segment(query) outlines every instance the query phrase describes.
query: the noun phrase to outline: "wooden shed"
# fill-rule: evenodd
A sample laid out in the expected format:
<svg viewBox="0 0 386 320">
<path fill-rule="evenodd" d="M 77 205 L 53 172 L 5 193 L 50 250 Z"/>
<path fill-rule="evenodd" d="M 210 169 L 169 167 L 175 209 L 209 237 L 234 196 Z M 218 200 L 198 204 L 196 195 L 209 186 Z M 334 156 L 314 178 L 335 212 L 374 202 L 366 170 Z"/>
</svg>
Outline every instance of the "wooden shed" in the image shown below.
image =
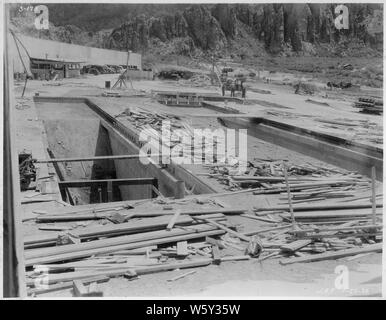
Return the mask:
<svg viewBox="0 0 386 320">
<path fill-rule="evenodd" d="M 30 69 L 34 79 L 43 80 L 47 80 L 67 78 L 71 78 L 80 76 L 81 62 L 71 61 L 64 61 L 56 60 L 42 59 L 30 58 Z"/>
</svg>

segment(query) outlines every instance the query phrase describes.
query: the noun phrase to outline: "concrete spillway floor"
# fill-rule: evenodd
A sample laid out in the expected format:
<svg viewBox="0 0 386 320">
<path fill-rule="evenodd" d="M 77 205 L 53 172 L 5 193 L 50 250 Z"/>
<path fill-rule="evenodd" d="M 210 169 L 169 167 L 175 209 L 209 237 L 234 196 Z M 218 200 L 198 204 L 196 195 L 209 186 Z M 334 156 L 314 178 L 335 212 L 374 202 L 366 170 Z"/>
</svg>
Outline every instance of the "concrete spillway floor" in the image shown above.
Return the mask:
<svg viewBox="0 0 386 320">
<path fill-rule="evenodd" d="M 301 294 L 318 296 L 322 295 L 329 296 L 363 295 L 368 296 L 379 295 L 381 291 L 382 257 L 379 253 L 350 261 L 325 261 L 307 264 L 300 264 L 288 266 L 281 266 L 275 259 L 257 263 L 253 261 L 230 263 L 198 269 L 196 274 L 173 283 L 165 281 L 176 274 L 167 272 L 143 276 L 135 281 L 128 281 L 122 278 L 114 279 L 102 286 L 107 296 L 178 296 L 183 294 L 197 296 L 204 295 L 210 292 L 215 293 L 221 291 L 231 296 L 235 294 L 254 296 L 266 295 L 266 290 L 259 293 L 251 289 L 248 285 L 255 285 L 261 287 L 268 285 L 275 285 L 279 288 L 287 287 Z M 18 131 L 19 135 L 17 141 L 19 148 L 34 148 L 36 157 L 45 157 L 42 141 L 42 126 L 39 125 L 40 121 L 31 121 L 27 119 L 38 119 L 34 105 L 30 99 L 28 110 L 18 110 Z M 110 114 L 115 115 L 123 111 L 125 107 L 132 105 L 141 106 L 141 100 L 120 98 L 121 99 L 97 98 L 101 103 L 97 103 L 101 107 L 106 108 Z M 247 203 L 253 205 L 268 205 L 267 198 L 248 194 L 221 198 L 222 203 L 232 206 Z M 334 289 L 335 273 L 335 267 L 343 263 L 350 269 L 350 285 L 351 291 L 341 291 Z M 266 144 L 254 140 L 256 152 L 251 154 L 260 158 L 267 156 L 273 158 L 279 158 L 286 155 Z M 60 205 L 56 201 L 46 203 L 22 205 L 23 218 L 34 218 L 33 210 L 51 210 Z M 267 223 L 250 220 L 242 217 L 229 217 L 230 221 L 240 226 L 241 230 L 247 231 L 253 229 L 271 226 Z M 31 221 L 24 221 L 24 228 L 27 235 L 39 232 L 38 227 Z M 44 296 L 72 296 L 70 291 L 53 292 Z M 308 158 L 297 154 L 295 160 L 303 161 Z M 57 88 L 47 88 L 41 91 L 53 93 Z M 204 124 L 201 118 L 196 125 Z M 69 89 L 61 88 L 63 93 Z M 213 119 L 213 126 L 218 122 Z M 274 292 L 280 294 L 280 289 Z"/>
</svg>

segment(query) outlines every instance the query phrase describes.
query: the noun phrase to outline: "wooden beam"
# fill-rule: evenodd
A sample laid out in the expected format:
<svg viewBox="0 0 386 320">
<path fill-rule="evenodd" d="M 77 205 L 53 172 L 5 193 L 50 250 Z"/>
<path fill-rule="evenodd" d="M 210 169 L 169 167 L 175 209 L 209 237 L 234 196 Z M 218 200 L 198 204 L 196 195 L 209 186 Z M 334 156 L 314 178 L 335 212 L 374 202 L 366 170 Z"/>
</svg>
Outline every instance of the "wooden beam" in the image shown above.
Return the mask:
<svg viewBox="0 0 386 320">
<path fill-rule="evenodd" d="M 334 210 L 355 209 L 371 208 L 373 204 L 344 204 L 338 203 L 340 204 L 316 204 L 293 206 L 294 211 L 298 212 L 301 211 Z M 280 206 L 275 206 L 263 208 L 256 208 L 255 211 L 288 211 L 288 206 L 286 205 L 278 205 Z M 376 204 L 376 207 L 383 207 L 383 204 Z"/>
<path fill-rule="evenodd" d="M 117 211 L 112 211 L 106 212 L 102 212 L 78 213 L 74 212 L 73 214 L 68 213 L 64 214 L 51 214 L 41 215 L 37 218 L 36 222 L 61 221 L 67 221 L 88 220 L 103 219 L 110 216 Z M 243 208 L 234 208 L 227 208 L 205 209 L 194 209 L 181 211 L 181 215 L 199 215 L 219 213 L 228 214 L 238 214 L 243 213 L 249 209 Z M 130 215 L 132 214 L 136 217 L 168 216 L 174 215 L 176 211 L 143 211 L 129 210 L 125 212 Z"/>
<path fill-rule="evenodd" d="M 171 243 L 210 236 L 223 234 L 225 232 L 201 224 L 201 228 L 195 230 L 189 231 L 181 229 L 179 232 L 175 232 L 175 230 L 158 232 L 148 232 L 145 240 L 143 234 L 139 235 L 131 235 L 137 237 L 136 241 L 126 239 L 130 236 L 121 237 L 117 237 L 115 241 L 111 242 L 110 239 L 93 241 L 89 243 L 83 243 L 75 245 L 69 245 L 56 247 L 57 251 L 55 250 L 46 255 L 47 251 L 35 253 L 26 259 L 26 266 L 31 266 L 37 264 L 42 264 L 76 259 L 91 256 L 96 254 L 100 254 L 123 250 L 127 250 L 167 243 Z M 174 231 L 176 234 L 171 235 Z"/>
<path fill-rule="evenodd" d="M 173 215 L 168 224 L 166 228 L 166 230 L 171 231 L 173 227 L 177 220 L 180 215 L 181 211 L 180 210 L 176 210 L 175 214 Z"/>
<path fill-rule="evenodd" d="M 98 271 L 80 271 L 70 272 L 59 274 L 51 274 L 48 280 L 48 284 L 64 281 L 74 280 L 88 278 L 94 276 L 119 276 L 124 274 L 131 270 L 136 272 L 137 275 L 143 274 L 173 270 L 178 269 L 197 267 L 204 266 L 211 264 L 212 260 L 211 258 L 202 259 L 191 261 L 177 262 L 152 266 L 138 267 L 135 268 L 131 267 L 127 267 L 119 269 L 112 270 Z M 35 280 L 33 278 L 26 283 L 30 285 L 34 285 Z"/>
<path fill-rule="evenodd" d="M 191 261 L 176 262 L 165 264 L 159 264 L 150 266 L 136 267 L 126 267 L 119 269 L 96 271 L 82 271 L 68 272 L 60 274 L 51 274 L 48 280 L 48 284 L 51 284 L 59 282 L 70 281 L 81 279 L 85 279 L 93 277 L 99 277 L 103 276 L 107 277 L 122 276 L 130 271 L 138 275 L 146 274 L 155 272 L 159 272 L 172 270 L 207 266 L 213 262 L 213 258 L 205 258 Z M 221 258 L 221 262 L 232 261 L 248 260 L 251 258 L 246 255 L 242 256 L 233 256 L 225 257 Z M 31 279 L 27 281 L 28 286 L 33 286 L 35 283 L 35 279 Z"/>
<path fill-rule="evenodd" d="M 5 15 L 3 39 L 4 39 L 4 61 L 3 88 L 4 90 L 3 103 L 4 108 L 3 113 L 3 129 L 4 135 L 3 139 L 4 143 L 3 148 L 3 184 L 4 182 L 3 195 L 4 206 L 3 215 L 3 254 L 2 258 L 3 266 L 3 297 L 8 298 L 25 297 L 26 293 L 23 252 L 22 236 L 23 232 L 22 227 L 20 204 L 20 190 L 18 166 L 18 159 L 16 147 L 16 131 L 14 113 L 15 108 L 13 96 L 14 92 L 13 87 L 13 73 L 11 69 L 12 64 L 9 52 L 10 49 L 8 28 L 10 24 L 9 19 L 10 4 L 3 6 Z"/>
<path fill-rule="evenodd" d="M 285 182 L 287 191 L 288 202 L 290 214 L 291 214 L 291 218 L 292 226 L 293 230 L 295 230 L 295 220 L 293 208 L 292 202 L 292 198 L 291 194 L 290 187 L 288 180 L 288 177 L 287 166 L 283 161 L 283 166 L 285 178 Z"/>
<path fill-rule="evenodd" d="M 77 297 L 99 297 L 103 296 L 103 292 L 95 290 L 94 289 L 92 285 L 93 284 L 95 284 L 95 282 L 90 283 L 90 285 L 89 289 L 86 288 L 81 280 L 74 280 L 73 283 L 73 288 L 74 296 Z"/>
<path fill-rule="evenodd" d="M 357 248 L 341 250 L 332 252 L 328 252 L 319 254 L 315 254 L 303 257 L 294 258 L 290 259 L 280 260 L 280 263 L 284 265 L 295 263 L 306 262 L 319 261 L 323 260 L 336 259 L 342 258 L 348 256 L 371 252 L 382 252 L 382 243 L 376 243 L 378 244 L 374 244 L 361 248 Z"/>
<path fill-rule="evenodd" d="M 112 179 L 90 180 L 80 180 L 62 181 L 58 181 L 59 187 L 74 188 L 88 187 L 102 185 L 107 185 L 111 182 L 114 186 L 129 185 L 153 185 L 156 178 L 130 178 L 126 179 L 125 178 L 121 179 Z"/>
<path fill-rule="evenodd" d="M 62 290 L 69 289 L 73 287 L 73 281 L 65 281 L 67 282 L 59 283 L 47 287 L 41 288 L 32 288 L 27 291 L 28 295 L 37 295 L 47 293 L 49 292 Z M 104 276 L 97 276 L 99 277 L 95 277 L 87 278 L 82 280 L 83 284 L 87 285 L 96 282 L 105 282 L 109 280 L 111 278 Z"/>
<path fill-rule="evenodd" d="M 374 165 L 372 168 L 371 174 L 372 182 L 372 198 L 371 196 L 372 202 L 372 222 L 375 226 L 376 222 L 376 184 L 376 169 Z"/>
<path fill-rule="evenodd" d="M 287 244 L 285 244 L 279 248 L 283 251 L 290 252 L 295 252 L 300 249 L 312 243 L 312 240 L 308 239 L 301 239 L 297 240 Z"/>
<path fill-rule="evenodd" d="M 143 232 L 103 239 L 80 243 L 81 244 L 66 245 L 36 249 L 28 250 L 25 253 L 25 258 L 29 259 L 59 254 L 85 250 L 131 243 L 160 238 L 170 237 L 179 235 L 188 234 L 195 232 L 206 231 L 216 229 L 210 226 L 204 224 L 198 225 L 199 224 L 190 226 L 176 228 L 171 231 L 162 230 Z M 99 233 L 94 230 L 91 235 L 97 234 Z M 100 235 L 104 235 L 103 230 Z M 119 227 L 119 224 L 115 225 Z"/>
<path fill-rule="evenodd" d="M 168 281 L 170 282 L 173 281 L 180 279 L 194 273 L 196 273 L 196 270 L 192 270 L 192 271 L 187 272 L 180 275 L 179 275 L 167 280 Z"/>
<path fill-rule="evenodd" d="M 242 240 L 248 242 L 250 242 L 251 238 L 243 234 L 237 232 L 223 225 L 211 220 L 207 219 L 201 219 L 212 225 L 229 233 L 232 234 Z M 198 220 L 200 219 L 198 218 L 197 218 Z"/>
<path fill-rule="evenodd" d="M 73 162 L 88 161 L 109 160 L 122 160 L 133 159 L 146 158 L 150 158 L 154 157 L 156 158 L 161 156 L 161 154 L 157 154 L 145 155 L 137 154 L 139 155 L 133 154 L 135 155 L 113 155 L 99 156 L 87 157 L 79 158 L 81 157 L 67 158 L 43 159 L 39 159 L 34 162 L 39 163 L 47 163 L 68 162 Z"/>
<path fill-rule="evenodd" d="M 177 256 L 181 256 L 185 257 L 185 256 L 189 255 L 188 246 L 187 241 L 179 241 L 181 242 L 177 242 Z"/>
<path fill-rule="evenodd" d="M 213 259 L 213 263 L 219 265 L 221 262 L 221 256 L 219 248 L 217 245 L 213 245 L 215 246 L 212 246 L 212 253 Z"/>
</svg>

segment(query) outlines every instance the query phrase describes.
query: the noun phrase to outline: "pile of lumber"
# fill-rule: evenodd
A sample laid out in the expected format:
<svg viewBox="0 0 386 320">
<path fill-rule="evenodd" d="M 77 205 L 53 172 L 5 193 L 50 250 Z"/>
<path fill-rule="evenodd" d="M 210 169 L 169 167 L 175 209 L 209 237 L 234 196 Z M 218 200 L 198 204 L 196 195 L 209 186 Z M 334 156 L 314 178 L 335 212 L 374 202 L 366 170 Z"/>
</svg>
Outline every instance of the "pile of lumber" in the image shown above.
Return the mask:
<svg viewBox="0 0 386 320">
<path fill-rule="evenodd" d="M 359 111 L 366 113 L 377 114 L 379 115 L 383 113 L 383 101 L 382 99 L 378 99 L 365 97 L 359 97 L 357 102 L 354 102 L 354 103 L 353 107 L 362 109 Z"/>
<path fill-rule="evenodd" d="M 173 128 L 175 129 L 183 127 L 179 124 L 180 118 L 172 115 L 154 111 L 152 112 L 139 108 L 127 108 L 122 112 L 114 117 L 124 117 L 132 123 L 137 129 L 141 129 L 146 126 L 148 126 L 158 131 L 161 131 L 162 121 L 171 121 L 171 129 Z"/>
<path fill-rule="evenodd" d="M 159 148 L 158 142 L 162 140 L 162 144 L 172 149 L 177 145 L 181 146 L 181 155 L 186 155 L 187 156 L 194 155 L 194 159 L 191 160 L 197 159 L 198 163 L 201 163 L 205 158 L 205 154 L 215 154 L 215 162 L 218 156 L 222 157 L 223 155 L 212 152 L 218 143 L 217 138 L 213 141 L 206 139 L 203 131 L 199 130 L 195 131 L 187 122 L 182 120 L 177 116 L 166 113 L 157 112 L 153 111 L 151 112 L 138 108 L 127 108 L 125 111 L 115 117 L 123 117 L 133 125 L 137 129 L 151 138 L 152 142 L 156 143 L 156 148 Z M 167 133 L 167 130 L 170 130 L 170 138 L 169 140 L 162 136 L 162 132 Z M 167 127 L 166 123 L 169 123 L 170 127 Z M 193 152 L 198 149 L 201 152 Z M 173 156 L 179 157 L 180 155 L 177 154 Z"/>
<path fill-rule="evenodd" d="M 353 189 L 363 188 L 369 185 L 361 176 L 355 173 L 342 171 L 339 169 L 318 167 L 310 164 L 299 165 L 297 164 L 292 164 L 288 166 L 288 180 L 292 191 L 300 191 L 294 197 L 294 202 L 299 201 L 308 200 L 312 198 L 324 199 L 328 198 L 349 197 Z M 249 162 L 246 172 L 240 173 L 239 169 L 238 162 L 225 165 L 219 164 L 205 165 L 209 169 L 209 173 L 198 173 L 202 175 L 217 179 L 221 183 L 227 185 L 227 189 L 232 191 L 253 188 L 255 189 L 254 194 L 278 194 L 286 192 L 286 188 L 283 165 L 283 161 L 271 161 L 255 159 L 255 162 Z"/>
<path fill-rule="evenodd" d="M 203 266 L 230 261 L 251 259 L 249 255 L 245 254 L 243 247 L 238 254 L 226 249 L 235 247 L 235 239 L 242 239 L 247 245 L 250 238 L 237 232 L 227 221 L 225 214 L 239 214 L 246 211 L 242 208 L 228 208 L 202 207 L 186 210 L 176 209 L 168 207 L 155 210 L 146 210 L 138 208 L 128 209 L 124 202 L 99 205 L 90 205 L 58 209 L 54 212 L 39 212 L 36 221 L 37 226 L 42 230 L 64 230 L 60 232 L 47 232 L 24 237 L 26 274 L 29 293 L 35 295 L 56 290 L 72 288 L 78 297 L 94 295 L 85 286 L 93 282 L 107 281 L 114 276 L 132 279 L 142 274 Z M 180 274 L 168 280 L 175 281 L 181 278 Z"/>
<path fill-rule="evenodd" d="M 52 291 L 72 288 L 75 296 L 93 296 L 102 294 L 95 287 L 95 282 L 104 282 L 117 277 L 124 281 L 137 279 L 138 275 L 156 272 L 173 271 L 168 281 L 177 281 L 185 277 L 193 277 L 199 269 L 184 271 L 179 269 L 203 267 L 212 264 L 220 264 L 232 261 L 256 259 L 260 262 L 273 263 L 277 257 L 282 265 L 348 257 L 350 259 L 382 250 L 382 213 L 381 194 L 377 195 L 373 187 L 371 198 L 368 194 L 369 182 L 356 174 L 338 171 L 333 169 L 294 165 L 285 167 L 287 179 L 283 179 L 283 164 L 261 160 L 259 165 L 250 166 L 247 173 L 229 174 L 228 178 L 236 182 L 253 179 L 253 189 L 247 189 L 263 198 L 276 197 L 278 201 L 287 199 L 288 203 L 269 204 L 265 207 L 238 207 L 225 205 L 216 199 L 224 194 L 216 194 L 193 196 L 182 199 L 160 199 L 128 201 L 60 208 L 53 211 L 34 210 L 37 215 L 34 222 L 41 232 L 24 237 L 26 274 L 29 294 L 36 295 Z M 243 228 L 231 224 L 227 215 L 236 215 L 246 222 Z M 358 188 L 367 189 L 356 194 Z"/>
<path fill-rule="evenodd" d="M 349 210 L 335 206 L 326 207 L 307 205 L 309 206 L 294 206 L 294 221 L 289 213 L 281 214 L 282 207 L 275 207 L 263 209 L 255 209 L 255 216 L 243 214 L 244 217 L 261 219 L 268 223 L 273 216 L 274 220 L 270 222 L 276 226 L 248 233 L 248 235 L 256 234 L 260 236 L 264 248 L 259 260 L 265 260 L 271 258 L 281 258 L 280 263 L 284 265 L 301 262 L 308 262 L 342 258 L 352 256 L 359 256 L 365 253 L 382 252 L 382 212 L 381 207 L 374 223 L 372 219 L 371 205 L 359 205 Z"/>
</svg>

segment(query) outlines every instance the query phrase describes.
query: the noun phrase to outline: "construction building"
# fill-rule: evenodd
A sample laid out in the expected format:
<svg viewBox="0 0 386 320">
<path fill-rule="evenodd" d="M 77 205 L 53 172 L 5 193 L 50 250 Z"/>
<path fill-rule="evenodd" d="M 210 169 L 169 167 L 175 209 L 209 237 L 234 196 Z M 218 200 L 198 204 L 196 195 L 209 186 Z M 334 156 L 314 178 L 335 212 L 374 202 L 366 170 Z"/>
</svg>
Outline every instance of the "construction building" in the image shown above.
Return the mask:
<svg viewBox="0 0 386 320">
<path fill-rule="evenodd" d="M 140 54 L 136 53 L 130 53 L 129 58 L 127 52 L 90 47 L 49 40 L 35 38 L 15 33 L 15 37 L 11 37 L 10 42 L 10 59 L 13 66 L 13 74 L 25 73 L 24 67 L 25 65 L 30 73 L 37 79 L 46 79 L 48 74 L 52 71 L 58 74 L 62 78 L 69 78 L 79 75 L 82 65 L 92 64 L 95 65 L 128 65 L 132 68 L 141 71 L 142 69 L 142 58 Z"/>
</svg>

